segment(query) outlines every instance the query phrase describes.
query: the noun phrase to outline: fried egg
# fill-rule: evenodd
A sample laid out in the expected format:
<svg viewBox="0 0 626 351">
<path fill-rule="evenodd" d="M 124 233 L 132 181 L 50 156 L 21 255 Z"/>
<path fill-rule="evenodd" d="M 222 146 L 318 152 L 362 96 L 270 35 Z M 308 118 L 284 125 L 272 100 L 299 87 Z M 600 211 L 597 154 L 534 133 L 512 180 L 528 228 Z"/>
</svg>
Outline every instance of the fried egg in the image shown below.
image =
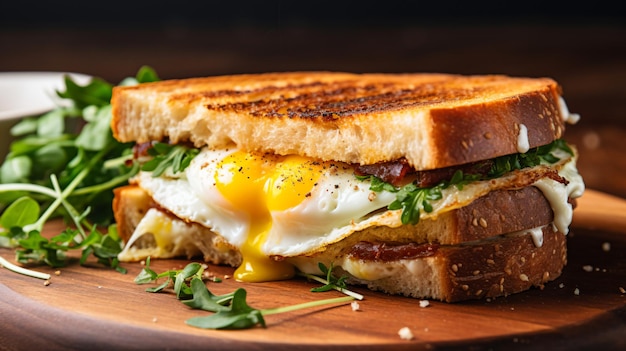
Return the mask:
<svg viewBox="0 0 626 351">
<path fill-rule="evenodd" d="M 384 208 L 395 199 L 395 194 L 388 192 L 375 193 L 369 189 L 371 183 L 357 180 L 350 165 L 334 162 L 321 162 L 295 155 L 285 156 L 246 153 L 236 150 L 217 150 L 203 149 L 193 160 L 183 173 L 177 176 L 152 177 L 150 172 L 141 172 L 135 181 L 151 195 L 158 204 L 185 221 L 199 223 L 220 235 L 242 252 L 243 262 L 234 274 L 236 279 L 247 281 L 264 281 L 290 278 L 294 273 L 292 266 L 270 258 L 270 256 L 284 256 L 313 251 L 342 238 L 342 233 L 332 234 L 334 229 L 344 227 L 379 209 Z"/>
</svg>

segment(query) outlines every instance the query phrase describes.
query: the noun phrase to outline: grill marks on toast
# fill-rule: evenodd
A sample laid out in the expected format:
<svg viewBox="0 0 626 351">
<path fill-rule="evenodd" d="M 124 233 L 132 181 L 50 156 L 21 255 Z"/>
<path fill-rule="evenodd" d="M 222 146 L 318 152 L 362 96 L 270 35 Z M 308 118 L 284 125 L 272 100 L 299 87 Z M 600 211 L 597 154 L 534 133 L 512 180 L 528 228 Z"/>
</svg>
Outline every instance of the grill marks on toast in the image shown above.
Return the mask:
<svg viewBox="0 0 626 351">
<path fill-rule="evenodd" d="M 491 88 L 487 86 L 473 86 L 470 90 L 458 85 L 458 81 L 452 84 L 452 79 L 440 79 L 426 85 L 414 85 L 409 78 L 407 82 L 348 80 L 329 82 L 305 82 L 282 85 L 268 85 L 246 90 L 224 89 L 220 90 L 185 93 L 172 96 L 170 101 L 215 100 L 219 102 L 204 105 L 210 110 L 247 114 L 256 117 L 270 118 L 335 119 L 364 114 L 374 114 L 378 112 L 386 112 L 421 106 L 435 106 L 447 102 L 452 98 L 458 101 L 473 99 Z"/>
</svg>

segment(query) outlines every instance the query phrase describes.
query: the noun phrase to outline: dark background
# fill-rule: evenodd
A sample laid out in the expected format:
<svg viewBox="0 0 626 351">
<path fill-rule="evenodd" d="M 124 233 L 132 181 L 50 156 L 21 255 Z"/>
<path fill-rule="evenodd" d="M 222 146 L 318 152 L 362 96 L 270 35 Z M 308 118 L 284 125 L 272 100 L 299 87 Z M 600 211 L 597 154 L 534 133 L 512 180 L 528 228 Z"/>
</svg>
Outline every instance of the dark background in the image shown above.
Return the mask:
<svg viewBox="0 0 626 351">
<path fill-rule="evenodd" d="M 104 2 L 72 1 L 48 2 L 19 1 L 3 2 L 0 6 L 0 71 L 72 71 L 98 76 L 114 83 L 135 73 L 141 65 L 151 65 L 163 79 L 224 74 L 303 70 L 325 70 L 359 72 L 438 72 L 472 74 L 494 73 L 525 76 L 549 76 L 561 83 L 571 111 L 582 114 L 582 121 L 568 130 L 567 137 L 579 146 L 581 153 L 580 168 L 589 186 L 626 197 L 626 156 L 623 150 L 626 132 L 626 11 L 619 1 L 586 1 L 581 3 L 558 1 L 372 1 L 352 2 L 330 1 L 301 2 L 293 1 L 236 2 L 182 1 L 113 1 Z"/>
</svg>

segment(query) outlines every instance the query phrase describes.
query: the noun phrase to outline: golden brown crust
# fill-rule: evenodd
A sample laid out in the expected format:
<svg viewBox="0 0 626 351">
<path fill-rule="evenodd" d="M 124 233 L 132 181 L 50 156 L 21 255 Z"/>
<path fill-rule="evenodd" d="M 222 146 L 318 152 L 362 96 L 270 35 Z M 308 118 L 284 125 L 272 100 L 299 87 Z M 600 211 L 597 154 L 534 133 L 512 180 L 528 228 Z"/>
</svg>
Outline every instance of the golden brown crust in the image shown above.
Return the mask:
<svg viewBox="0 0 626 351">
<path fill-rule="evenodd" d="M 515 78 L 503 76 L 463 76 L 439 74 L 356 74 L 321 72 L 292 72 L 284 73 L 214 77 L 159 82 L 132 87 L 115 87 L 112 100 L 113 110 L 112 130 L 118 140 L 143 142 L 168 138 L 174 142 L 191 141 L 197 146 L 222 147 L 236 145 L 244 150 L 273 152 L 281 154 L 299 154 L 321 159 L 366 164 L 405 158 L 417 169 L 432 169 L 476 161 L 516 152 L 520 124 L 527 126 L 530 148 L 545 144 L 562 136 L 564 127 L 559 107 L 560 87 L 553 80 L 545 78 Z"/>
<path fill-rule="evenodd" d="M 137 225 L 150 208 L 156 206 L 149 195 L 143 190 L 137 186 L 133 185 L 119 187 L 114 189 L 114 196 L 112 204 L 113 212 L 117 227 L 118 233 L 123 242 L 127 242 L 133 233 Z"/>
</svg>

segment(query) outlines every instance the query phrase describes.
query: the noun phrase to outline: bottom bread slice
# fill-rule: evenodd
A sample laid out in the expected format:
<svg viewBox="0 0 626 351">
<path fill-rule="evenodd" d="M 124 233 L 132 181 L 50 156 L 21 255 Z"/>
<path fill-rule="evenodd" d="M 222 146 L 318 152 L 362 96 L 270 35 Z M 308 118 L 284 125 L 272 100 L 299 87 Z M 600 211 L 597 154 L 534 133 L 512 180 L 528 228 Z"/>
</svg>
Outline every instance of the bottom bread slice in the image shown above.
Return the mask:
<svg viewBox="0 0 626 351">
<path fill-rule="evenodd" d="M 333 265 L 336 275 L 347 275 L 349 284 L 365 285 L 370 289 L 409 297 L 435 299 L 448 302 L 504 296 L 527 290 L 533 287 L 543 288 L 543 284 L 558 278 L 567 262 L 566 235 L 554 230 L 552 224 L 536 229 L 543 233 L 543 243 L 539 247 L 528 230 L 470 243 L 455 245 L 444 245 L 432 248 L 427 256 L 383 261 L 358 258 L 350 255 L 342 257 L 301 257 L 290 259 L 300 270 L 312 273 L 319 269 L 314 267 L 320 262 Z"/>
<path fill-rule="evenodd" d="M 352 247 L 354 240 L 336 244 L 344 247 L 338 250 L 328 250 L 318 255 L 284 258 L 305 273 L 320 274 L 319 263 L 334 267 L 336 276 L 347 275 L 349 284 L 364 285 L 370 289 L 409 297 L 434 299 L 450 302 L 508 295 L 538 287 L 558 277 L 566 263 L 566 236 L 554 230 L 552 224 L 535 228 L 454 245 L 428 244 L 419 244 L 418 255 L 411 257 L 372 258 L 356 255 Z M 207 262 L 237 266 L 241 263 L 241 253 L 209 229 L 197 224 L 183 222 L 152 203 L 150 197 L 140 188 L 131 186 L 117 190 L 114 205 L 119 231 L 126 242 L 139 225 L 149 224 L 138 229 L 147 233 L 140 240 L 125 247 L 123 261 L 137 261 L 148 256 L 155 258 L 168 258 L 180 256 L 195 257 L 202 256 Z M 543 238 L 541 245 L 537 243 L 538 230 Z M 168 246 L 162 248 L 159 242 L 169 242 Z M 392 246 L 398 243 L 386 242 Z"/>
</svg>

